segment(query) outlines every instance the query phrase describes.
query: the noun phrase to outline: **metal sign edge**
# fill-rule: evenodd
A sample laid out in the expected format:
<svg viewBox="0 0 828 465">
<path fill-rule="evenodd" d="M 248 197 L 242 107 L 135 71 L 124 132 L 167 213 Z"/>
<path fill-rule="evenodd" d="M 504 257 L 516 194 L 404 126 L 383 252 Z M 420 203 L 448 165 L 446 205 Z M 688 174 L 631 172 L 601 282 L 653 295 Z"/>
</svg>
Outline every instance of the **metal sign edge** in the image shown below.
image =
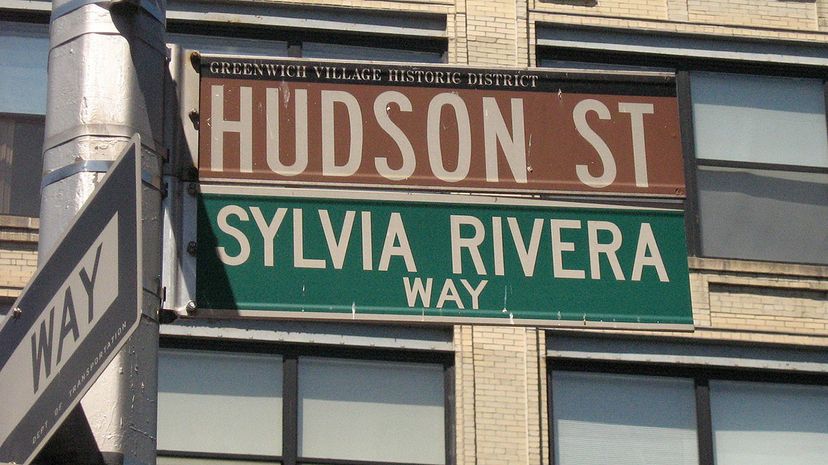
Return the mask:
<svg viewBox="0 0 828 465">
<path fill-rule="evenodd" d="M 142 194 L 141 159 L 141 146 L 140 135 L 136 133 L 130 140 L 130 143 L 113 163 L 110 169 L 101 180 L 65 229 L 56 244 L 60 244 L 66 239 L 82 218 L 103 186 L 124 160 L 131 149 L 135 150 L 133 167 L 136 190 L 135 194 L 136 230 L 136 263 L 138 268 L 135 272 L 137 285 L 137 309 L 138 317 L 132 325 L 126 329 L 123 336 L 99 367 L 88 379 L 84 386 L 56 420 L 53 425 L 22 464 L 29 465 L 46 445 L 71 412 L 79 403 L 100 375 L 119 352 L 139 325 L 143 307 L 142 296 L 143 292 L 142 275 L 142 249 L 141 245 L 142 235 Z M 22 300 L 34 282 L 54 259 L 54 253 L 57 249 L 57 245 L 51 252 L 43 266 L 39 267 L 15 301 L 13 308 Z M 11 311 L 0 326 L 0 332 L 12 317 Z"/>
<path fill-rule="evenodd" d="M 291 198 L 365 200 L 389 202 L 482 205 L 545 207 L 555 207 L 579 209 L 597 209 L 614 211 L 683 212 L 679 207 L 673 208 L 633 205 L 604 204 L 593 202 L 583 202 L 572 200 L 550 200 L 522 195 L 496 196 L 482 194 L 419 192 L 343 189 L 298 188 L 264 185 L 212 184 L 200 184 L 199 191 L 204 194 L 235 195 L 257 197 L 274 197 Z"/>
<path fill-rule="evenodd" d="M 191 319 L 249 319 L 272 320 L 335 321 L 398 323 L 419 323 L 431 325 L 460 324 L 478 324 L 490 326 L 509 326 L 549 328 L 582 329 L 668 331 L 690 332 L 696 330 L 693 323 L 638 323 L 580 320 L 547 320 L 541 319 L 468 317 L 434 316 L 419 317 L 415 316 L 378 314 L 310 312 L 267 310 L 199 309 L 192 315 L 187 317 Z"/>
</svg>

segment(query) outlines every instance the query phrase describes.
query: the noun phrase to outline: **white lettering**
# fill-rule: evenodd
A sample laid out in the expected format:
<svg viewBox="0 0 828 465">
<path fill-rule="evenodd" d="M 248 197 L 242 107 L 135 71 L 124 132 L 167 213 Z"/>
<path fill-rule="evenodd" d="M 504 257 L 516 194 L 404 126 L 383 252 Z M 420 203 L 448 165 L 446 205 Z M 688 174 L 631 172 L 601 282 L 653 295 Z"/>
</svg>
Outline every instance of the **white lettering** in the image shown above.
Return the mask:
<svg viewBox="0 0 828 465">
<path fill-rule="evenodd" d="M 305 258 L 304 254 L 303 219 L 303 213 L 302 209 L 293 208 L 293 213 L 294 259 L 294 266 L 297 268 L 324 269 L 326 268 L 326 263 L 324 259 Z"/>
<path fill-rule="evenodd" d="M 453 301 L 459 310 L 465 308 L 462 301 L 460 297 L 457 289 L 452 279 L 447 279 L 444 284 L 436 304 L 436 308 L 443 308 L 447 300 L 448 301 Z"/>
<path fill-rule="evenodd" d="M 377 171 L 380 175 L 390 180 L 398 181 L 406 179 L 414 173 L 416 162 L 414 150 L 405 133 L 389 118 L 390 104 L 395 102 L 401 111 L 412 112 L 412 106 L 410 100 L 402 93 L 395 91 L 387 91 L 380 94 L 374 102 L 374 114 L 380 127 L 392 138 L 400 150 L 402 165 L 396 169 L 390 167 L 387 157 L 378 156 L 375 160 Z"/>
<path fill-rule="evenodd" d="M 263 241 L 263 262 L 265 267 L 274 267 L 274 240 L 280 226 L 287 212 L 287 208 L 278 208 L 270 222 L 266 221 L 259 207 L 250 207 L 250 209 L 256 224 L 261 234 Z"/>
<path fill-rule="evenodd" d="M 510 217 L 507 219 L 516 249 L 525 277 L 533 277 L 540 242 L 540 238 L 544 223 L 543 219 L 538 218 L 534 220 L 529 245 L 526 246 L 516 218 Z"/>
<path fill-rule="evenodd" d="M 326 176 L 345 177 L 353 175 L 359 168 L 362 158 L 363 137 L 362 116 L 358 102 L 354 96 L 349 93 L 341 91 L 322 90 L 321 95 L 322 127 L 322 173 Z M 344 165 L 337 165 L 335 158 L 335 135 L 334 131 L 335 109 L 336 102 L 344 104 L 348 114 L 350 130 L 350 144 L 348 160 Z"/>
<path fill-rule="evenodd" d="M 487 280 L 481 280 L 476 287 L 471 286 L 471 284 L 466 279 L 460 279 L 461 283 L 469 293 L 472 299 L 472 308 L 476 310 L 479 308 L 479 297 L 488 282 Z"/>
<path fill-rule="evenodd" d="M 501 146 L 515 181 L 519 183 L 527 183 L 527 171 L 523 103 L 523 99 L 511 98 L 512 134 L 510 134 L 495 98 L 491 97 L 483 97 L 484 147 L 486 166 L 486 178 L 488 182 L 499 182 L 497 151 L 497 143 Z"/>
<path fill-rule="evenodd" d="M 419 277 L 413 279 L 413 284 L 410 282 L 408 277 L 404 277 L 403 279 L 408 306 L 410 308 L 415 308 L 418 297 L 422 303 L 421 307 L 429 307 L 430 303 L 433 279 L 427 277 L 425 287 L 422 281 Z"/>
<path fill-rule="evenodd" d="M 239 90 L 239 99 L 240 117 L 239 121 L 226 120 L 224 114 L 224 100 L 225 94 L 223 85 L 212 85 L 211 90 L 211 171 L 224 171 L 224 133 L 238 133 L 240 148 L 240 172 L 252 172 L 252 88 L 241 86 Z"/>
<path fill-rule="evenodd" d="M 615 279 L 621 281 L 625 280 L 619 261 L 616 254 L 622 243 L 622 234 L 618 226 L 613 223 L 604 221 L 587 221 L 590 256 L 590 262 L 591 278 L 597 280 L 601 278 L 600 263 L 600 254 L 604 254 L 609 262 L 611 266 Z M 610 243 L 599 243 L 599 231 L 607 231 L 612 235 L 612 239 Z"/>
<path fill-rule="evenodd" d="M 408 272 L 416 272 L 417 270 L 415 262 L 405 230 L 401 216 L 398 212 L 392 212 L 390 216 L 385 240 L 378 267 L 379 271 L 387 271 L 392 256 L 399 256 L 403 258 Z"/>
<path fill-rule="evenodd" d="M 266 153 L 268 166 L 275 173 L 285 176 L 294 176 L 302 173 L 308 166 L 308 135 L 307 131 L 308 119 L 307 90 L 303 89 L 294 90 L 295 110 L 295 159 L 292 165 L 285 165 L 281 160 L 279 136 L 279 89 L 267 88 L 266 93 Z"/>
<path fill-rule="evenodd" d="M 602 138 L 589 126 L 585 116 L 590 112 L 596 112 L 601 120 L 612 119 L 608 108 L 600 101 L 592 99 L 587 99 L 578 103 L 573 110 L 573 116 L 576 128 L 579 134 L 593 146 L 599 155 L 603 168 L 603 173 L 599 176 L 594 176 L 590 173 L 588 165 L 576 165 L 576 172 L 579 179 L 588 186 L 595 188 L 601 188 L 609 186 L 616 178 L 616 167 L 614 158 L 609 148 Z"/>
<path fill-rule="evenodd" d="M 495 275 L 500 276 L 505 275 L 505 266 L 503 244 L 502 217 L 492 217 L 492 226 L 493 254 Z"/>
<path fill-rule="evenodd" d="M 562 229 L 581 229 L 581 221 L 577 220 L 558 220 L 550 219 L 551 227 L 553 262 L 553 275 L 557 278 L 585 279 L 585 272 L 582 270 L 566 269 L 563 264 L 563 252 L 570 252 L 575 251 L 575 246 L 574 242 L 566 242 L 562 240 L 561 233 Z"/>
<path fill-rule="evenodd" d="M 362 248 L 363 271 L 371 271 L 373 268 L 372 234 L 371 213 L 370 211 L 363 211 L 361 214 Z"/>
<path fill-rule="evenodd" d="M 645 142 L 643 116 L 645 114 L 654 114 L 654 104 L 628 103 L 619 103 L 619 112 L 630 114 L 633 146 L 633 156 L 634 160 L 636 187 L 648 187 L 648 177 Z"/>
<path fill-rule="evenodd" d="M 445 182 L 456 182 L 464 180 L 469 172 L 471 164 L 471 129 L 468 111 L 462 98 L 456 94 L 450 93 L 442 93 L 435 96 L 429 104 L 427 119 L 427 140 L 429 160 L 432 171 L 436 177 Z M 444 106 L 451 106 L 456 120 L 458 133 L 458 144 L 457 165 L 453 171 L 448 171 L 445 167 L 442 151 L 441 141 L 442 129 L 442 110 Z"/>
<path fill-rule="evenodd" d="M 452 269 L 453 274 L 462 274 L 462 249 L 467 249 L 473 261 L 476 272 L 480 275 L 485 275 L 486 271 L 479 248 L 485 237 L 485 232 L 482 222 L 476 217 L 464 215 L 451 215 L 450 218 Z M 474 230 L 474 236 L 465 238 L 461 236 L 461 227 L 464 225 L 471 226 Z"/>
<path fill-rule="evenodd" d="M 342 269 L 355 218 L 355 211 L 346 211 L 341 231 L 338 239 L 335 237 L 329 214 L 327 210 L 320 210 L 319 215 L 333 265 L 335 269 Z"/>
<path fill-rule="evenodd" d="M 669 282 L 669 278 L 651 227 L 650 223 L 642 223 L 638 239 L 631 280 L 640 282 L 644 265 L 654 267 L 661 282 Z M 646 255 L 649 250 L 650 255 Z"/>
<path fill-rule="evenodd" d="M 249 217 L 244 209 L 236 205 L 228 205 L 220 209 L 217 218 L 217 225 L 221 231 L 233 237 L 239 243 L 239 253 L 234 256 L 228 254 L 225 247 L 221 246 L 216 248 L 217 254 L 221 262 L 230 266 L 238 266 L 244 264 L 249 257 L 251 251 L 249 241 L 242 231 L 232 226 L 228 223 L 228 219 L 231 215 L 237 217 L 242 221 L 248 221 Z"/>
</svg>

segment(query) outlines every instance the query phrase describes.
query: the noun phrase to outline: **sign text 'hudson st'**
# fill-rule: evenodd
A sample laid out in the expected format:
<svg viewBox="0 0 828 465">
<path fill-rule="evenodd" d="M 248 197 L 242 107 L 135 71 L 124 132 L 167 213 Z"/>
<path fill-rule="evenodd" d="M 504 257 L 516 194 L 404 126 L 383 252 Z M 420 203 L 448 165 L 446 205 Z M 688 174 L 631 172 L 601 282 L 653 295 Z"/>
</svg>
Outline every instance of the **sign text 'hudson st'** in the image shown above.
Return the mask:
<svg viewBox="0 0 828 465">
<path fill-rule="evenodd" d="M 565 192 L 682 197 L 685 193 L 678 113 L 674 85 L 669 77 L 614 78 L 544 72 L 540 70 L 503 70 L 354 63 L 327 63 L 299 60 L 265 60 L 206 56 L 201 59 L 199 166 L 201 179 L 250 180 L 433 189 L 504 192 Z"/>
</svg>

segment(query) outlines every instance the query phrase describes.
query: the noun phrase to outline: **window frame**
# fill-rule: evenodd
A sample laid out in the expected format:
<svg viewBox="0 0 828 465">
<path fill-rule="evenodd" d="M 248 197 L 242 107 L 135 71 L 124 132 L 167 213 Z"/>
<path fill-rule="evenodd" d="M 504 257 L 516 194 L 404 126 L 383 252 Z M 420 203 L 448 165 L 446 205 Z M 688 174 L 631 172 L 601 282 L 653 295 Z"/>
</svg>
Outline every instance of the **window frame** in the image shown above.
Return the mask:
<svg viewBox="0 0 828 465">
<path fill-rule="evenodd" d="M 704 254 L 702 248 L 703 227 L 701 219 L 698 175 L 701 167 L 770 170 L 782 172 L 791 172 L 821 174 L 828 174 L 828 168 L 751 162 L 700 159 L 696 157 L 695 131 L 693 117 L 690 75 L 692 71 L 704 71 L 776 77 L 802 77 L 822 79 L 823 96 L 826 110 L 825 114 L 826 124 L 828 124 L 828 70 L 824 70 L 818 75 L 808 68 L 800 70 L 802 74 L 796 74 L 796 70 L 775 70 L 776 72 L 760 72 L 759 66 L 730 66 L 715 62 L 703 66 L 690 68 L 685 65 L 677 69 L 676 83 L 680 116 L 680 125 L 682 129 L 682 144 L 685 160 L 685 178 L 688 194 L 685 215 L 688 243 L 688 254 L 695 257 L 708 258 L 737 259 Z M 741 258 L 737 260 L 758 261 L 769 261 L 767 260 Z"/>
<path fill-rule="evenodd" d="M 14 9 L 0 8 L 0 13 L 2 13 L 2 22 L 17 23 L 28 25 L 48 26 L 50 22 L 50 3 L 49 10 L 40 9 L 34 6 L 30 9 Z M 46 114 L 7 112 L 0 112 L 1 116 L 30 123 L 41 122 L 45 131 L 45 122 Z M 39 218 L 39 213 L 33 216 L 20 215 L 3 212 L 0 212 L 0 217 Z M 40 163 L 42 169 L 42 152 L 40 155 L 41 159 Z M 35 193 L 40 197 L 40 189 Z"/>
<path fill-rule="evenodd" d="M 713 72 L 775 77 L 822 79 L 823 98 L 825 103 L 825 119 L 828 126 L 828 67 L 809 63 L 765 62 L 755 60 L 748 56 L 744 59 L 725 59 L 711 52 L 709 57 L 704 56 L 704 51 L 691 56 L 683 56 L 666 52 L 662 53 L 642 47 L 638 51 L 635 45 L 624 44 L 624 50 L 608 51 L 588 45 L 581 47 L 560 47 L 544 45 L 544 40 L 538 40 L 536 47 L 536 63 L 539 68 L 542 60 L 555 60 L 612 65 L 639 66 L 645 73 L 647 68 L 671 69 L 675 74 L 676 94 L 678 101 L 681 144 L 684 159 L 686 191 L 685 204 L 685 224 L 688 257 L 765 262 L 778 262 L 769 259 L 724 257 L 704 254 L 702 250 L 702 230 L 698 182 L 699 167 L 709 167 L 762 170 L 816 174 L 828 174 L 828 167 L 818 167 L 734 161 L 705 160 L 696 158 L 695 134 L 689 75 L 693 72 Z M 816 49 L 820 47 L 795 42 L 724 38 L 675 33 L 649 33 L 648 37 L 661 37 L 667 40 L 684 40 L 689 43 L 714 41 L 722 43 L 725 48 L 741 44 L 748 44 L 775 50 L 791 46 L 792 54 L 802 47 Z M 538 22 L 535 30 L 562 30 L 565 34 L 581 32 L 587 35 L 605 31 L 633 40 L 644 32 L 621 29 L 567 26 Z M 823 266 L 827 264 L 778 261 L 782 263 Z"/>
<path fill-rule="evenodd" d="M 728 367 L 706 367 L 675 364 L 601 360 L 587 360 L 575 358 L 551 357 L 547 359 L 546 381 L 547 385 L 547 412 L 549 437 L 548 444 L 549 451 L 548 464 L 557 465 L 555 458 L 555 432 L 552 371 L 563 371 L 585 373 L 632 375 L 692 379 L 694 384 L 696 420 L 699 465 L 714 465 L 714 448 L 710 396 L 710 381 L 733 381 L 796 385 L 828 386 L 828 374 L 781 371 L 771 371 L 752 369 L 736 369 Z"/>
<path fill-rule="evenodd" d="M 282 397 L 282 452 L 281 456 L 193 452 L 174 450 L 157 450 L 157 456 L 211 459 L 246 460 L 253 462 L 277 462 L 283 465 L 423 465 L 413 463 L 362 461 L 302 457 L 298 455 L 299 420 L 298 415 L 298 377 L 300 357 L 321 357 L 348 360 L 355 360 L 422 363 L 442 366 L 444 394 L 445 465 L 455 465 L 454 364 L 454 353 L 422 350 L 379 349 L 356 347 L 336 347 L 308 344 L 289 344 L 255 341 L 244 341 L 201 338 L 161 336 L 159 345 L 161 349 L 262 354 L 282 357 L 283 376 Z"/>
<path fill-rule="evenodd" d="M 448 62 L 447 18 L 444 14 L 415 12 L 403 13 L 392 13 L 370 10 L 356 10 L 331 6 L 307 7 L 285 5 L 279 12 L 271 14 L 269 10 L 261 10 L 261 6 L 252 5 L 240 7 L 236 6 L 229 10 L 219 8 L 204 16 L 197 8 L 191 12 L 187 10 L 188 5 L 198 6 L 198 2 L 185 0 L 168 5 L 166 32 L 170 34 L 189 34 L 286 42 L 288 50 L 287 56 L 291 58 L 303 58 L 303 43 L 313 42 L 414 52 L 440 54 L 442 64 Z M 356 30 L 346 30 L 340 27 L 352 23 Z M 376 38 L 390 39 L 378 47 Z M 412 27 L 397 26 L 411 22 Z"/>
<path fill-rule="evenodd" d="M 288 51 L 287 56 L 291 58 L 303 58 L 303 43 L 308 42 L 329 43 L 339 45 L 378 48 L 376 42 L 371 40 L 380 37 L 390 37 L 385 35 L 369 36 L 360 36 L 339 31 L 328 33 L 317 31 L 272 28 L 250 25 L 232 25 L 213 23 L 201 23 L 175 20 L 168 22 L 167 33 L 186 35 L 205 35 L 243 39 L 256 39 L 287 43 Z M 383 44 L 382 49 L 416 52 L 441 54 L 443 63 L 447 62 L 448 39 L 441 39 L 407 36 L 394 36 L 392 41 Z"/>
<path fill-rule="evenodd" d="M 5 118 L 14 121 L 14 124 L 27 124 L 33 126 L 38 126 L 43 130 L 45 138 L 46 115 L 36 114 L 0 112 L 0 118 Z M 41 148 L 41 152 L 37 154 L 38 158 L 36 162 L 37 166 L 40 170 L 37 174 L 37 190 L 31 194 L 36 194 L 37 206 L 37 210 L 34 215 L 19 214 L 8 211 L 0 211 L 0 217 L 38 218 L 40 209 L 41 182 L 43 166 L 43 154 Z M 38 146 L 42 147 L 42 143 Z M 13 168 L 12 172 L 16 171 Z"/>
</svg>

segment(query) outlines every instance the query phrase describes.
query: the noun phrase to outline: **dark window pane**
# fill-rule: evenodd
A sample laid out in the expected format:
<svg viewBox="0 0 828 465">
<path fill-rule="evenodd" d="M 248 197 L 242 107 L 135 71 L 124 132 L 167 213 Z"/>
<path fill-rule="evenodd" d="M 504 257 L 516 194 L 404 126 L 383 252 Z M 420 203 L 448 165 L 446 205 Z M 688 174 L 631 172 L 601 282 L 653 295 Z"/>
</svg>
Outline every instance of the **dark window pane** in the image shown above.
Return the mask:
<svg viewBox="0 0 828 465">
<path fill-rule="evenodd" d="M 354 60 L 381 61 L 413 62 L 418 63 L 442 63 L 442 53 L 436 52 L 372 47 L 311 42 L 304 42 L 302 52 L 302 56 L 306 58 Z"/>
<path fill-rule="evenodd" d="M 561 465 L 589 465 L 607 463 L 618 465 L 698 465 L 694 388 L 692 379 L 629 375 L 552 371 L 552 393 L 555 463 Z"/>
<path fill-rule="evenodd" d="M 44 135 L 44 116 L 17 116 L 0 114 L 0 214 L 5 214 L 35 217 L 39 216 L 40 198 L 40 184 L 42 173 L 42 147 Z"/>
<path fill-rule="evenodd" d="M 698 167 L 698 185 L 701 219 L 702 251 L 705 256 L 803 263 L 828 264 L 828 174 L 710 167 Z"/>
<path fill-rule="evenodd" d="M 287 42 L 283 41 L 267 40 L 193 34 L 172 33 L 167 35 L 168 42 L 190 49 L 206 53 L 279 57 L 287 57 Z"/>
<path fill-rule="evenodd" d="M 5 316 L 9 312 L 11 308 L 14 303 L 14 299 L 6 297 L 0 297 L 0 317 Z"/>
<path fill-rule="evenodd" d="M 215 454 L 248 454 L 278 457 L 282 451 L 282 360 L 280 356 L 246 353 L 161 349 L 159 353 L 158 380 L 158 449 L 176 451 Z M 166 463 L 176 463 L 168 459 Z"/>
<path fill-rule="evenodd" d="M 701 72 L 693 72 L 691 77 L 696 155 L 697 159 L 707 159 L 792 165 L 797 166 L 828 167 L 828 137 L 826 133 L 824 86 L 822 80 Z"/>
<path fill-rule="evenodd" d="M 828 418 L 825 414 L 828 410 L 828 387 L 824 386 L 777 384 L 712 380 L 710 385 L 714 451 L 716 465 L 812 465 L 824 464 L 828 455 Z"/>
<path fill-rule="evenodd" d="M 445 402 L 443 366 L 439 365 L 401 362 L 304 357 L 299 360 L 298 410 L 299 432 L 299 455 L 303 457 L 390 462 L 434 464 L 445 464 Z"/>
<path fill-rule="evenodd" d="M 42 114 L 46 112 L 47 67 L 49 46 L 48 25 L 8 22 L 0 21 L 0 113 Z"/>
</svg>

